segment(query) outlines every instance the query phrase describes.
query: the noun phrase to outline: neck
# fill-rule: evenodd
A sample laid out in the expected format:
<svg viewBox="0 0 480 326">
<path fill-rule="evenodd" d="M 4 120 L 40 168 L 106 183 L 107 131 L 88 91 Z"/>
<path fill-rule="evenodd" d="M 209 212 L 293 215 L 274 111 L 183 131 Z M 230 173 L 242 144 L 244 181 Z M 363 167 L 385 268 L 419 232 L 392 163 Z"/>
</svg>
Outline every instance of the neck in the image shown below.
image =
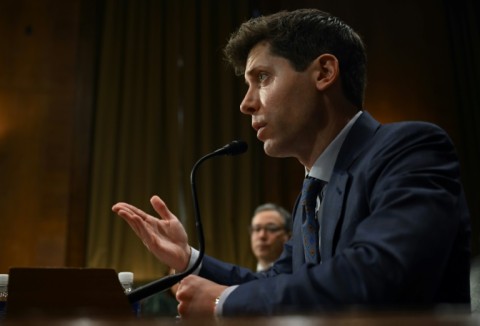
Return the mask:
<svg viewBox="0 0 480 326">
<path fill-rule="evenodd" d="M 331 110 L 326 111 L 331 113 L 325 116 L 327 122 L 322 130 L 319 131 L 311 149 L 307 156 L 303 159 L 299 159 L 300 163 L 308 170 L 310 170 L 317 159 L 325 150 L 340 132 L 355 115 L 359 110 L 348 102 Z"/>
</svg>

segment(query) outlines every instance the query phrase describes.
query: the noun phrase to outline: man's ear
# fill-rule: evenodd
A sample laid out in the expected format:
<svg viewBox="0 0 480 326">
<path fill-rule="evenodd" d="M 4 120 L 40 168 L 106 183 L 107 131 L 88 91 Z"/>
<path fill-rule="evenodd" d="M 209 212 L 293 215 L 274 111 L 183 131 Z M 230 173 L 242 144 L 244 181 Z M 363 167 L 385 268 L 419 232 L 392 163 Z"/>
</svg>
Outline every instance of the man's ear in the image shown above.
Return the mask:
<svg viewBox="0 0 480 326">
<path fill-rule="evenodd" d="M 338 81 L 340 76 L 339 63 L 337 59 L 334 55 L 330 54 L 322 54 L 314 60 L 313 64 L 315 75 L 314 74 L 317 89 L 322 91 L 325 90 Z"/>
</svg>

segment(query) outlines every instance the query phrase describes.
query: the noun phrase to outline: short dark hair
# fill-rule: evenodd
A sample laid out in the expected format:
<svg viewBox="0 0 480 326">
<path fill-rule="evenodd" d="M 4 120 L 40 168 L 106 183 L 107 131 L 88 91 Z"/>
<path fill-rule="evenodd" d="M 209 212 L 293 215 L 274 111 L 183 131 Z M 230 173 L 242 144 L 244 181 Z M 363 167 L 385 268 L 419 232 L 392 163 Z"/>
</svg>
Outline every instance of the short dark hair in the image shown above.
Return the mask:
<svg viewBox="0 0 480 326">
<path fill-rule="evenodd" d="M 267 42 L 270 46 L 271 53 L 287 59 L 296 71 L 304 71 L 314 59 L 323 54 L 328 53 L 334 55 L 339 62 L 341 80 L 344 93 L 347 99 L 360 109 L 363 105 L 366 80 L 366 54 L 364 45 L 360 37 L 353 29 L 336 17 L 317 9 L 300 9 L 293 11 L 283 11 L 270 15 L 253 18 L 242 24 L 238 30 L 232 34 L 224 50 L 225 58 L 234 68 L 236 73 L 240 75 L 244 73 L 247 59 L 251 49 L 261 41 Z"/>
<path fill-rule="evenodd" d="M 266 204 L 259 205 L 254 211 L 254 216 L 259 213 L 265 211 L 275 211 L 279 213 L 279 214 L 282 218 L 284 223 L 285 229 L 287 232 L 291 232 L 292 226 L 292 218 L 290 212 L 289 212 L 284 208 L 276 204 L 272 203 L 264 203 Z"/>
</svg>

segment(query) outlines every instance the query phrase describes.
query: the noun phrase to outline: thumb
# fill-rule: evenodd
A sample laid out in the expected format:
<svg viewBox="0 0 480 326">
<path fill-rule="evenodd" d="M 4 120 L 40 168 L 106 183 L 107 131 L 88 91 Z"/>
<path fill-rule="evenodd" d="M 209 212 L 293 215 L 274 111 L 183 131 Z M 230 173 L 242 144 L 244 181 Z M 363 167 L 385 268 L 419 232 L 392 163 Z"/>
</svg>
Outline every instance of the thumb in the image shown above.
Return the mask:
<svg viewBox="0 0 480 326">
<path fill-rule="evenodd" d="M 150 200 L 151 205 L 158 214 L 162 219 L 167 220 L 176 219 L 176 216 L 170 211 L 165 203 L 161 198 L 156 195 L 154 195 Z"/>
</svg>

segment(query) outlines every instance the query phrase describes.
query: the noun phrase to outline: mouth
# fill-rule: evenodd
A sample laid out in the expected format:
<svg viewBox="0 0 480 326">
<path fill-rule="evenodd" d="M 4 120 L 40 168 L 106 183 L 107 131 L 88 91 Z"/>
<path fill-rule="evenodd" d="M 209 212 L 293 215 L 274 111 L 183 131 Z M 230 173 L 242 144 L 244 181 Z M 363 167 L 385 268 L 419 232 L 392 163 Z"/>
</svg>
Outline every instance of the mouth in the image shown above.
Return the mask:
<svg viewBox="0 0 480 326">
<path fill-rule="evenodd" d="M 266 123 L 258 121 L 253 121 L 252 124 L 252 128 L 258 132 L 258 131 L 266 125 Z"/>
<path fill-rule="evenodd" d="M 260 139 L 261 139 L 261 135 L 260 137 L 262 131 L 266 126 L 267 124 L 264 122 L 252 122 L 252 127 L 257 133 L 257 138 Z"/>
<path fill-rule="evenodd" d="M 256 246 L 257 250 L 261 251 L 265 251 L 269 249 L 269 245 L 264 244 L 260 244 Z"/>
</svg>

